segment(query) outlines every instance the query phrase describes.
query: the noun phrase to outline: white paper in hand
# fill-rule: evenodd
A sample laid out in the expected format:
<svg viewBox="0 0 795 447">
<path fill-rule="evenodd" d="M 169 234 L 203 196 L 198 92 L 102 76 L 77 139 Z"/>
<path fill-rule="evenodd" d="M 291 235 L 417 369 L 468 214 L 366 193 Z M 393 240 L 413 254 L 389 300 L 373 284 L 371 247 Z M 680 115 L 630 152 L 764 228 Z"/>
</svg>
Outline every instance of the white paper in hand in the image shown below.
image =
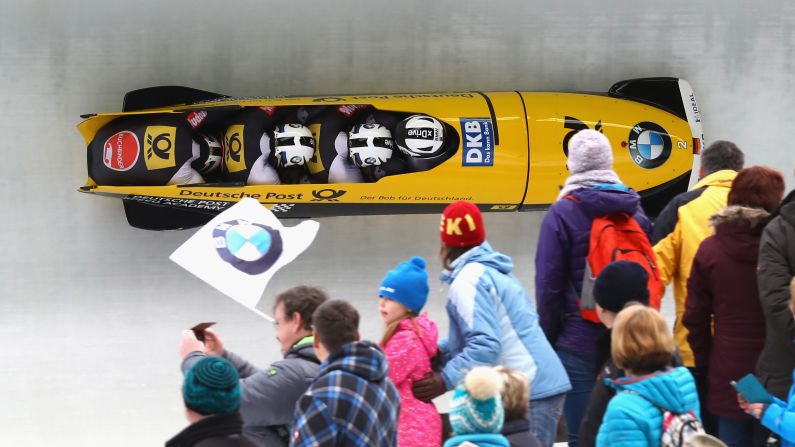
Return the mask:
<svg viewBox="0 0 795 447">
<path fill-rule="evenodd" d="M 200 229 L 170 256 L 171 260 L 228 296 L 263 316 L 255 307 L 262 295 L 271 277 L 283 266 L 291 262 L 311 245 L 319 228 L 319 223 L 311 220 L 304 221 L 293 227 L 285 227 L 270 211 L 253 198 L 244 198 L 238 203 L 221 213 Z"/>
</svg>

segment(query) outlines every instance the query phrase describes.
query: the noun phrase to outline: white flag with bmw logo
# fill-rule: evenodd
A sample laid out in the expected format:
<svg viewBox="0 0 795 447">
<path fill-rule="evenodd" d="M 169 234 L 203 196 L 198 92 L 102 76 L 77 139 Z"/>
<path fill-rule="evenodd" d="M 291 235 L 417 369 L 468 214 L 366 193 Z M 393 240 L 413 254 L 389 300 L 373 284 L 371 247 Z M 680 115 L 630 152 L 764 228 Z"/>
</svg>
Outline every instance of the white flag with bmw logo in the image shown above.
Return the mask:
<svg viewBox="0 0 795 447">
<path fill-rule="evenodd" d="M 266 318 L 270 318 L 255 308 L 272 276 L 282 267 L 291 262 L 311 245 L 319 229 L 319 223 L 311 220 L 304 221 L 293 227 L 286 227 L 266 208 L 255 199 L 245 198 L 238 203 L 221 213 L 199 230 L 170 256 L 171 260 L 220 291 Z"/>
</svg>

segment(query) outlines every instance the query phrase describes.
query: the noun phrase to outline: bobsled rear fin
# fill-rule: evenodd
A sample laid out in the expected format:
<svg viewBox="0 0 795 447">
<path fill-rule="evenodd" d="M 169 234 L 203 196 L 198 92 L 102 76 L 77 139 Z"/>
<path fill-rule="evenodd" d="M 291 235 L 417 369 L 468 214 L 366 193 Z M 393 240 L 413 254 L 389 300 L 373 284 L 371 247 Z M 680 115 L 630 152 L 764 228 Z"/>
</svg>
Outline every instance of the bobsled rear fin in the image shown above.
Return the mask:
<svg viewBox="0 0 795 447">
<path fill-rule="evenodd" d="M 679 117 L 684 120 L 687 120 L 686 110 L 681 99 L 679 84 L 679 79 L 671 77 L 656 77 L 652 78 L 642 78 L 619 81 L 612 86 L 608 91 L 608 95 L 612 97 L 630 100 L 647 104 L 663 109 Z"/>
<path fill-rule="evenodd" d="M 205 101 L 228 97 L 228 96 L 183 86 L 155 86 L 131 91 L 125 94 L 122 109 L 125 112 L 164 107 L 175 105 L 188 104 L 196 102 Z"/>
</svg>

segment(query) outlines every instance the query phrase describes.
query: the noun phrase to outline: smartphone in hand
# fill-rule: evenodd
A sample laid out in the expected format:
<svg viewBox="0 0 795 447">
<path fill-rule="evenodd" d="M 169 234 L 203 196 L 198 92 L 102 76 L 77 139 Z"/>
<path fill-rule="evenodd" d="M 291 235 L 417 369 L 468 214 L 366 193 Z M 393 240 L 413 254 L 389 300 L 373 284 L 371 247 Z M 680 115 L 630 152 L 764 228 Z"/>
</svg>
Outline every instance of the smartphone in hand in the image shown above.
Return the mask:
<svg viewBox="0 0 795 447">
<path fill-rule="evenodd" d="M 198 340 L 203 342 L 205 341 L 204 336 L 204 330 L 214 325 L 216 322 L 204 322 L 198 324 L 191 328 L 195 335 Z"/>
<path fill-rule="evenodd" d="M 741 394 L 746 401 L 750 403 L 758 403 L 769 404 L 773 402 L 773 398 L 770 394 L 753 374 L 748 374 L 739 380 L 730 382 L 737 392 Z"/>
</svg>

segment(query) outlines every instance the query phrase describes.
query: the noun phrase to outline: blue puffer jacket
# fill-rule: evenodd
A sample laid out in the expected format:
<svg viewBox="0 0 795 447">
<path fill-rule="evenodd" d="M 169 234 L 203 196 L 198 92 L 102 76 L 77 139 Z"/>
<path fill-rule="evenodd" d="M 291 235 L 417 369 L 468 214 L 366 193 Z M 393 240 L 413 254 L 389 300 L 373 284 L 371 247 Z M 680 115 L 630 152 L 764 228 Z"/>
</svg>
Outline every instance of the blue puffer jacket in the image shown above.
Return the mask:
<svg viewBox="0 0 795 447">
<path fill-rule="evenodd" d="M 470 434 L 468 435 L 461 435 L 452 437 L 445 442 L 443 447 L 457 447 L 467 442 L 478 447 L 511 447 L 508 441 L 502 434 Z"/>
<path fill-rule="evenodd" d="M 450 284 L 446 308 L 449 319 L 448 337 L 441 341 L 439 346 L 447 362 L 442 372 L 448 391 L 456 387 L 463 379 L 468 370 L 477 365 L 501 365 L 524 372 L 531 382 L 531 399 L 539 399 L 563 393 L 571 389 L 567 375 L 559 359 L 540 328 L 534 305 L 516 278 L 511 274 L 513 263 L 509 257 L 492 250 L 488 241 L 463 254 L 451 264 L 452 271 L 444 271 L 439 279 Z"/>
<path fill-rule="evenodd" d="M 765 411 L 761 419 L 762 424 L 773 432 L 779 435 L 782 438 L 781 447 L 795 447 L 795 385 L 789 389 L 788 402 L 784 402 L 774 397 L 774 403 L 770 404 Z M 795 381 L 795 371 L 793 371 L 793 381 Z"/>
<path fill-rule="evenodd" d="M 595 358 L 596 352 L 595 341 L 604 329 L 602 325 L 589 322 L 581 318 L 576 300 L 581 290 L 586 258 L 588 253 L 591 225 L 595 216 L 618 212 L 626 212 L 634 217 L 647 234 L 651 234 L 651 224 L 640 206 L 640 198 L 634 191 L 623 185 L 603 185 L 592 189 L 578 189 L 571 194 L 577 200 L 561 199 L 553 204 L 545 216 L 541 227 L 535 260 L 536 270 L 535 284 L 540 324 L 547 337 L 556 349 L 561 349 L 590 360 Z"/>
<path fill-rule="evenodd" d="M 684 366 L 643 376 L 631 378 L 627 377 L 605 382 L 617 389 L 617 394 L 610 401 L 597 437 L 596 447 L 607 446 L 638 447 L 659 447 L 662 434 L 662 408 L 675 413 L 685 413 L 692 410 L 700 419 L 700 411 L 698 395 L 693 377 Z"/>
</svg>

